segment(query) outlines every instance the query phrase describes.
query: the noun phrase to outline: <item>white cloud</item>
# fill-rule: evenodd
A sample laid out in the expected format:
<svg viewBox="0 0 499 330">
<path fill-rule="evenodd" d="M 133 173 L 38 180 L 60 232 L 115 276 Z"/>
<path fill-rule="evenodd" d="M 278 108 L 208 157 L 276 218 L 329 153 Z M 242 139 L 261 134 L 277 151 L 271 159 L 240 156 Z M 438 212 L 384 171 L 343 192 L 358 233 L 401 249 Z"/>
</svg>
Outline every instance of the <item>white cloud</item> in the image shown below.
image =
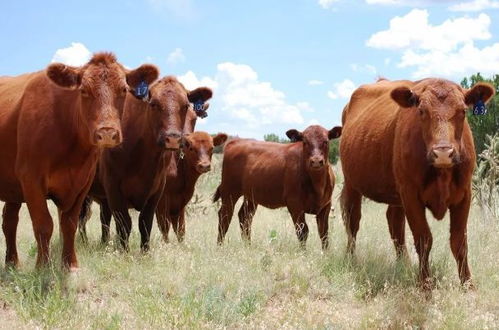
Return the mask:
<svg viewBox="0 0 499 330">
<path fill-rule="evenodd" d="M 315 86 L 324 84 L 324 82 L 320 80 L 309 80 L 308 83 L 308 85 Z"/>
<path fill-rule="evenodd" d="M 168 56 L 167 61 L 168 63 L 174 65 L 183 62 L 185 62 L 185 55 L 183 54 L 183 50 L 180 48 L 175 48 Z"/>
<path fill-rule="evenodd" d="M 488 74 L 496 72 L 499 60 L 498 43 L 479 49 L 473 43 L 478 40 L 487 40 L 491 38 L 490 28 L 491 22 L 490 17 L 485 14 L 480 14 L 476 18 L 468 17 L 460 17 L 446 20 L 439 25 L 433 25 L 429 23 L 429 13 L 425 10 L 414 9 L 406 15 L 401 17 L 396 17 L 391 20 L 389 29 L 373 34 L 365 44 L 369 47 L 392 50 L 401 52 L 401 59 L 397 66 L 404 68 L 414 68 L 413 77 L 417 78 L 434 75 L 458 78 L 478 71 Z"/>
<path fill-rule="evenodd" d="M 191 0 L 146 0 L 156 11 L 165 11 L 172 14 L 176 17 L 186 19 L 192 18 L 195 14 L 194 8 L 193 4 Z"/>
<path fill-rule="evenodd" d="M 439 5 L 444 3 L 447 2 L 452 2 L 456 0 L 366 0 L 364 1 L 368 4 L 379 5 L 387 5 L 408 6 L 422 6 L 435 4 Z"/>
<path fill-rule="evenodd" d="M 327 94 L 331 99 L 345 99 L 349 98 L 355 89 L 356 87 L 353 81 L 349 80 L 350 79 L 346 79 L 341 82 L 333 84 L 333 88 L 330 92 L 329 90 Z"/>
<path fill-rule="evenodd" d="M 328 9 L 332 7 L 334 3 L 340 1 L 338 0 L 319 0 L 318 2 L 321 7 L 325 9 Z"/>
<path fill-rule="evenodd" d="M 285 124 L 301 124 L 305 122 L 302 113 L 314 111 L 307 102 L 298 102 L 294 104 L 287 102 L 285 94 L 278 90 L 274 89 L 270 82 L 260 81 L 257 72 L 248 65 L 229 62 L 217 64 L 217 72 L 214 78 L 204 77 L 199 80 L 191 70 L 179 77 L 179 80 L 184 83 L 187 88 L 192 88 L 205 85 L 217 89 L 217 102 L 220 102 L 221 109 L 229 114 L 230 117 L 238 119 L 244 122 L 247 129 L 254 130 L 266 125 Z"/>
<path fill-rule="evenodd" d="M 475 11 L 481 11 L 487 9 L 499 9 L 499 1 L 487 0 L 475 0 L 473 1 L 463 2 L 453 5 L 449 7 L 449 10 L 454 11 L 464 11 L 468 12 Z"/>
<path fill-rule="evenodd" d="M 204 86 L 212 88 L 214 90 L 216 90 L 218 86 L 218 83 L 213 79 L 209 77 L 203 77 L 199 80 L 193 71 L 189 71 L 182 75 L 177 77 L 178 79 L 187 89 L 192 90 L 199 87 Z"/>
<path fill-rule="evenodd" d="M 72 42 L 70 47 L 58 49 L 55 53 L 52 59 L 52 62 L 60 62 L 68 65 L 75 66 L 81 66 L 87 63 L 93 54 L 86 48 L 86 46 L 81 43 L 77 42 Z"/>
</svg>

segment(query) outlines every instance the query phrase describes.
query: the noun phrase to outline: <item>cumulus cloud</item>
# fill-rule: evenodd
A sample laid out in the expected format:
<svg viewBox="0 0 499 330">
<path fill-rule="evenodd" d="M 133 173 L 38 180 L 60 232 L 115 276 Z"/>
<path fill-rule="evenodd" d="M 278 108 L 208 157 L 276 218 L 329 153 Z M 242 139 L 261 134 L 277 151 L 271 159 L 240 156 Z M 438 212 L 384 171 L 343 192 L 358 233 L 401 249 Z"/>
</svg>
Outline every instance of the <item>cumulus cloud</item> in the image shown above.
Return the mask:
<svg viewBox="0 0 499 330">
<path fill-rule="evenodd" d="M 341 82 L 333 84 L 333 89 L 326 94 L 332 99 L 349 99 L 356 87 L 354 83 L 354 82 L 349 79 L 346 79 Z"/>
<path fill-rule="evenodd" d="M 182 49 L 180 48 L 175 48 L 168 56 L 167 61 L 168 63 L 174 65 L 183 62 L 185 62 L 185 58 L 186 59 Z"/>
<path fill-rule="evenodd" d="M 338 0 L 319 0 L 318 3 L 322 8 L 327 9 L 333 8 L 332 7 L 334 3 L 340 1 Z"/>
<path fill-rule="evenodd" d="M 83 65 L 88 62 L 92 55 L 92 54 L 87 48 L 84 44 L 77 42 L 72 42 L 70 46 L 66 48 L 62 48 L 57 50 L 52 58 L 52 62 L 58 62 L 73 66 L 79 66 Z"/>
<path fill-rule="evenodd" d="M 204 77 L 200 79 L 191 71 L 179 77 L 179 80 L 184 83 L 186 87 L 190 89 L 204 85 L 216 89 L 217 97 L 217 102 L 220 102 L 220 108 L 227 113 L 231 117 L 243 121 L 247 128 L 252 129 L 257 129 L 263 126 L 279 124 L 301 124 L 305 122 L 302 113 L 305 112 L 313 112 L 313 110 L 307 102 L 303 102 L 291 103 L 286 100 L 286 96 L 283 92 L 276 89 L 268 82 L 260 80 L 256 71 L 248 65 L 229 62 L 217 64 L 217 71 L 214 77 Z"/>
<path fill-rule="evenodd" d="M 475 0 L 473 1 L 463 2 L 453 5 L 449 7 L 449 10 L 454 11 L 464 11 L 469 12 L 476 11 L 480 11 L 488 9 L 499 9 L 499 1 L 489 0 Z"/>
<path fill-rule="evenodd" d="M 481 14 L 476 17 L 460 17 L 446 20 L 439 25 L 432 25 L 429 21 L 429 13 L 425 10 L 414 9 L 406 15 L 401 17 L 395 17 L 390 21 L 389 29 L 375 33 L 367 40 L 366 45 L 373 48 L 384 49 L 401 52 L 401 59 L 397 66 L 405 68 L 416 68 L 412 75 L 416 78 L 432 75 L 451 77 L 458 77 L 479 71 L 488 74 L 496 72 L 499 60 L 498 43 L 480 49 L 474 45 L 475 41 L 488 40 L 492 37 L 490 31 L 491 21 L 489 15 Z"/>
</svg>

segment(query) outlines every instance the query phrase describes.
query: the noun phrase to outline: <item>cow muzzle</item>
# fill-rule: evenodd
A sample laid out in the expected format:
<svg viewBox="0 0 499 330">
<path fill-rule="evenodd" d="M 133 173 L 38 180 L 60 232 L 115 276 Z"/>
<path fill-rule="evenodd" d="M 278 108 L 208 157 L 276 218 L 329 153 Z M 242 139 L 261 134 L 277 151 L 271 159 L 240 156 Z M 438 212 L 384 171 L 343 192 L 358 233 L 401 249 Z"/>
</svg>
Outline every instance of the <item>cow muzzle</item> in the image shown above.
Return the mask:
<svg viewBox="0 0 499 330">
<path fill-rule="evenodd" d="M 174 131 L 169 131 L 164 134 L 161 142 L 160 143 L 164 145 L 165 149 L 171 151 L 176 151 L 180 149 L 182 144 L 182 136 L 180 132 Z"/>
<path fill-rule="evenodd" d="M 325 163 L 324 157 L 314 156 L 310 158 L 309 164 L 311 169 L 315 169 L 316 170 L 321 169 L 324 167 Z"/>
<path fill-rule="evenodd" d="M 119 130 L 115 128 L 111 127 L 102 127 L 97 129 L 94 136 L 94 140 L 96 145 L 100 147 L 108 148 L 113 147 L 119 145 L 122 141 L 121 134 Z"/>
<path fill-rule="evenodd" d="M 452 167 L 454 164 L 455 149 L 450 145 L 437 145 L 432 148 L 430 155 L 430 159 L 434 167 L 439 168 L 445 168 Z"/>
<path fill-rule="evenodd" d="M 209 172 L 211 169 L 211 163 L 207 162 L 199 162 L 196 167 L 198 172 L 202 174 L 205 173 Z"/>
</svg>

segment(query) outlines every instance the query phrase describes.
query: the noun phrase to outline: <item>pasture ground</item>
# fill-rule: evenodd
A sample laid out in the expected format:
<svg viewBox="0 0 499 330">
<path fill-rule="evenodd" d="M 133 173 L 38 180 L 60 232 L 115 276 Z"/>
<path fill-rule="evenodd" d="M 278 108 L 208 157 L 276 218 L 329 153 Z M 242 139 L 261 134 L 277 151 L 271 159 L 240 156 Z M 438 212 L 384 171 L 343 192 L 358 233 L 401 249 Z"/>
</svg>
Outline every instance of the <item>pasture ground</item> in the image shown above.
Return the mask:
<svg viewBox="0 0 499 330">
<path fill-rule="evenodd" d="M 268 210 L 260 207 L 254 219 L 252 245 L 241 242 L 237 214 L 233 218 L 226 242 L 222 247 L 216 245 L 218 205 L 210 203 L 210 198 L 220 179 L 220 163 L 217 156 L 212 173 L 200 177 L 196 201 L 190 205 L 185 243 L 179 245 L 171 232 L 169 245 L 164 243 L 155 224 L 153 233 L 151 251 L 146 254 L 140 253 L 136 213 L 131 240 L 131 253 L 121 253 L 114 242 L 104 247 L 99 244 L 100 228 L 96 206 L 88 224 L 90 241 L 87 247 L 78 239 L 78 255 L 81 269 L 78 273 L 68 275 L 60 271 L 60 247 L 57 223 L 52 242 L 53 262 L 46 270 L 34 271 L 36 247 L 27 209 L 23 206 L 18 234 L 21 267 L 18 271 L 0 269 L 0 328 L 75 328 L 79 329 L 152 328 L 445 328 L 453 329 L 499 328 L 499 220 L 485 218 L 478 207 L 473 207 L 469 223 L 470 265 L 477 289 L 468 293 L 460 287 L 455 263 L 448 244 L 449 219 L 429 221 L 435 238 L 430 260 L 437 287 L 429 298 L 416 285 L 417 260 L 410 233 L 407 228 L 410 263 L 397 262 L 385 219 L 386 206 L 367 201 L 363 205 L 363 214 L 355 258 L 345 256 L 346 236 L 340 215 L 337 197 L 341 188 L 341 178 L 335 189 L 334 208 L 330 220 L 331 251 L 322 254 L 314 217 L 306 216 L 311 231 L 306 251 L 299 249 L 290 218 L 285 210 Z M 2 234 L 0 241 L 0 256 L 5 257 L 5 242 Z M 55 220 L 56 210 L 52 207 Z"/>
</svg>

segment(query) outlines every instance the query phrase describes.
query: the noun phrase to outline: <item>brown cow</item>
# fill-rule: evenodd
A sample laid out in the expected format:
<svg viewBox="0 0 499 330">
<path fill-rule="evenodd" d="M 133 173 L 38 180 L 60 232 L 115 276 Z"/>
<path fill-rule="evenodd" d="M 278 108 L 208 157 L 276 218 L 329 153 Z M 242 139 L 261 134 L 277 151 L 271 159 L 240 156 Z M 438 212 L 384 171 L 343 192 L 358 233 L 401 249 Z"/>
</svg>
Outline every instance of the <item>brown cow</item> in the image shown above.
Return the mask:
<svg viewBox="0 0 499 330">
<path fill-rule="evenodd" d="M 183 158 L 178 151 L 171 159 L 166 172 L 166 179 L 165 188 L 156 210 L 156 215 L 159 227 L 162 233 L 164 240 L 168 243 L 168 235 L 171 224 L 179 242 L 183 241 L 185 233 L 185 208 L 187 204 L 191 199 L 193 195 L 196 182 L 201 175 L 211 170 L 211 159 L 214 146 L 218 146 L 224 143 L 227 139 L 227 135 L 222 133 L 217 134 L 214 138 L 205 132 L 198 131 L 187 136 L 183 151 Z"/>
<path fill-rule="evenodd" d="M 140 211 L 139 222 L 139 228 L 141 235 L 141 250 L 148 250 L 151 229 L 155 210 L 164 187 L 166 165 L 171 157 L 169 150 L 178 150 L 181 146 L 182 134 L 187 112 L 191 107 L 191 103 L 203 102 L 211 98 L 213 92 L 208 87 L 201 87 L 189 92 L 175 77 L 169 76 L 158 81 L 151 86 L 149 100 L 145 102 L 127 96 L 125 104 L 122 124 L 123 128 L 124 141 L 121 146 L 104 151 L 99 161 L 99 168 L 89 195 L 101 205 L 102 241 L 107 242 L 109 238 L 109 225 L 113 214 L 115 218 L 117 231 L 123 248 L 128 251 L 128 241 L 132 224 L 128 209 L 133 208 Z M 83 207 L 80 222 L 83 232 L 86 218 L 85 212 L 88 208 Z"/>
<path fill-rule="evenodd" d="M 471 276 L 468 265 L 466 229 L 471 197 L 471 178 L 475 163 L 475 151 L 471 131 L 465 117 L 466 109 L 480 100 L 486 102 L 493 96 L 494 90 L 489 84 L 479 83 L 469 90 L 464 90 L 455 83 L 441 79 L 425 79 L 420 81 L 380 81 L 374 84 L 361 86 L 353 94 L 343 113 L 343 133 L 340 146 L 340 154 L 345 180 L 342 196 L 342 211 L 349 239 L 347 248 L 353 252 L 361 214 L 361 197 L 365 196 L 375 201 L 388 204 L 387 216 L 390 233 L 399 256 L 405 254 L 405 216 L 413 233 L 415 245 L 419 258 L 421 283 L 429 286 L 429 255 L 432 244 L 432 237 L 425 214 L 425 208 L 429 209 L 437 220 L 442 220 L 448 208 L 450 212 L 450 245 L 458 266 L 461 283 L 469 281 Z"/>
<path fill-rule="evenodd" d="M 126 70 L 111 53 L 99 53 L 94 55 L 88 63 L 81 67 L 72 67 L 57 63 L 49 65 L 46 70 L 13 77 L 2 78 L 0 84 L 0 139 L 3 143 L 0 153 L 0 199 L 6 202 L 3 212 L 3 229 L 6 239 L 6 265 L 18 265 L 16 242 L 16 234 L 18 222 L 18 213 L 22 202 L 26 202 L 30 213 L 38 248 L 37 267 L 46 264 L 49 259 L 49 245 L 53 229 L 53 222 L 47 207 L 46 199 L 52 199 L 59 209 L 60 223 L 63 240 L 62 264 L 72 270 L 78 267 L 74 246 L 74 237 L 77 226 L 78 212 L 92 182 L 101 148 L 118 145 L 122 141 L 119 113 L 128 90 L 134 90 L 142 81 L 149 83 L 157 79 L 158 71 L 153 65 L 144 65 L 135 70 Z"/>
<path fill-rule="evenodd" d="M 240 196 L 244 196 L 244 200 L 238 214 L 243 239 L 250 240 L 252 219 L 259 204 L 272 209 L 283 207 L 287 207 L 294 223 L 297 236 L 302 246 L 305 246 L 309 230 L 305 220 L 305 213 L 315 214 L 323 250 L 328 248 L 328 218 L 331 206 L 331 198 L 334 185 L 334 175 L 328 160 L 329 140 L 337 138 L 341 135 L 341 127 L 336 127 L 328 131 L 319 125 L 312 125 L 302 132 L 292 129 L 285 134 L 296 143 L 284 144 L 243 139 L 234 140 L 226 144 L 222 168 L 222 181 L 214 196 L 214 201 L 222 198 L 222 203 L 219 213 L 219 226 L 218 243 L 222 244 L 233 214 L 234 206 Z"/>
</svg>

